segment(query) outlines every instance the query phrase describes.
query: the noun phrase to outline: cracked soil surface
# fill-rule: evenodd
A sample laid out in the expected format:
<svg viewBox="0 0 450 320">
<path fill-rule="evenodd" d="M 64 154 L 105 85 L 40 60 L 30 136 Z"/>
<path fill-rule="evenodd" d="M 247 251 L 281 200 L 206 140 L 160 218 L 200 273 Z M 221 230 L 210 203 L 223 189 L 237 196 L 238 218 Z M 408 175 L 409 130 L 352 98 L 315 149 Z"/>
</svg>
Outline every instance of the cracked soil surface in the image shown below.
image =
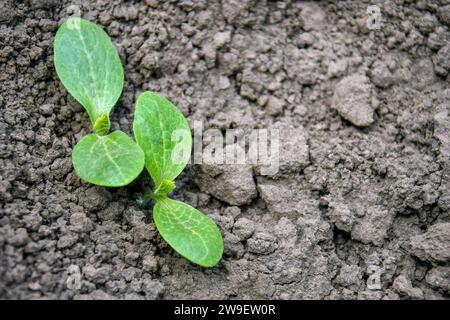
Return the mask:
<svg viewBox="0 0 450 320">
<path fill-rule="evenodd" d="M 0 299 L 173 299 L 449 299 L 450 295 L 450 74 L 450 1 L 292 1 L 220 0 L 142 1 L 102 0 L 81 1 L 37 0 L 0 0 Z M 203 269 L 179 257 L 158 235 L 151 218 L 151 207 L 142 210 L 135 204 L 139 193 L 150 185 L 145 172 L 130 186 L 116 189 L 96 187 L 80 180 L 73 170 L 70 157 L 74 144 L 90 130 L 87 113 L 68 94 L 54 73 L 52 43 L 59 24 L 78 10 L 81 16 L 104 27 L 118 49 L 125 70 L 126 80 L 124 91 L 112 114 L 112 126 L 130 134 L 136 96 L 144 90 L 157 91 L 176 103 L 191 123 L 202 120 L 205 128 L 231 129 L 281 128 L 280 172 L 274 176 L 263 176 L 256 166 L 189 165 L 177 182 L 175 197 L 193 205 L 217 222 L 224 236 L 225 250 L 223 259 L 216 268 Z M 367 6 L 376 4 L 381 12 L 381 28 L 369 29 Z"/>
</svg>

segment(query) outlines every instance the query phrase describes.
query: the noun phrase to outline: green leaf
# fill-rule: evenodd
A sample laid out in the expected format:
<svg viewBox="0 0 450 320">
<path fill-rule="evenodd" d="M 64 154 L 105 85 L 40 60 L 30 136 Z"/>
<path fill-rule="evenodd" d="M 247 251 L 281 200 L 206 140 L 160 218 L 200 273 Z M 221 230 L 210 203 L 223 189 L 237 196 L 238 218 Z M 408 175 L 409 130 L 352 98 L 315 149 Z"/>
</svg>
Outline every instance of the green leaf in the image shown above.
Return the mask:
<svg viewBox="0 0 450 320">
<path fill-rule="evenodd" d="M 67 90 L 87 111 L 92 124 L 103 114 L 108 115 L 120 96 L 122 91 L 124 80 L 124 74 L 121 62 L 116 50 L 107 34 L 97 25 L 81 18 L 73 17 L 64 22 L 57 32 L 54 43 L 54 62 L 57 74 Z"/>
<path fill-rule="evenodd" d="M 108 133 L 110 128 L 110 123 L 109 118 L 106 114 L 102 114 L 95 122 L 93 128 L 94 133 L 98 134 L 99 136 L 103 136 L 107 134 Z"/>
<path fill-rule="evenodd" d="M 153 92 L 145 92 L 138 96 L 133 125 L 133 128 L 136 141 L 143 150 L 145 154 L 145 165 L 151 176 L 157 188 L 165 180 L 173 181 L 182 171 L 188 162 L 192 146 L 192 139 L 188 123 L 182 113 L 169 101 L 163 97 Z"/>
<path fill-rule="evenodd" d="M 153 209 L 153 218 L 156 226 L 161 235 L 164 239 L 174 250 L 187 259 L 199 265 L 206 267 L 213 267 L 219 262 L 222 256 L 224 246 L 222 237 L 220 232 L 214 221 L 194 208 L 182 202 L 166 198 L 158 201 Z"/>
<path fill-rule="evenodd" d="M 98 185 L 115 187 L 127 185 L 137 177 L 143 169 L 144 165 L 144 153 L 136 143 L 127 135 L 121 131 L 115 131 L 108 135 L 100 136 L 93 134 L 87 135 L 81 139 L 75 147 L 72 154 L 72 160 L 75 170 L 79 177 L 88 182 Z"/>
</svg>

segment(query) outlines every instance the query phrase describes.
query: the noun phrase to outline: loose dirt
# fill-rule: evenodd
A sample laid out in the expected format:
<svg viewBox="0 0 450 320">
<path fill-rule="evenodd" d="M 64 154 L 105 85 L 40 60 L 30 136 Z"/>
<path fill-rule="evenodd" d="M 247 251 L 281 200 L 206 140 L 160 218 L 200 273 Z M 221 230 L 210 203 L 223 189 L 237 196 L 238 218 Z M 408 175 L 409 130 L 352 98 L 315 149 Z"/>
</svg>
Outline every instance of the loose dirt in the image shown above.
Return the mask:
<svg viewBox="0 0 450 320">
<path fill-rule="evenodd" d="M 450 143 L 450 73 L 450 6 L 447 1 L 262 1 L 250 0 L 114 1 L 1 0 L 0 19 L 0 298 L 32 299 L 157 299 L 179 298 L 200 299 L 448 299 L 450 287 Z M 144 90 L 158 91 L 177 104 L 190 121 L 203 121 L 204 128 L 282 128 L 291 132 L 281 136 L 280 172 L 275 176 L 263 176 L 256 166 L 189 165 L 178 181 L 175 196 L 198 208 L 218 222 L 225 240 L 224 258 L 216 268 L 203 269 L 181 258 L 160 238 L 151 220 L 151 208 L 140 209 L 135 202 L 140 193 L 151 185 L 146 172 L 130 186 L 116 189 L 96 187 L 78 179 L 71 165 L 71 149 L 90 129 L 87 113 L 70 97 L 56 76 L 53 64 L 52 42 L 59 24 L 74 13 L 105 27 L 119 51 L 126 75 L 124 92 L 112 115 L 112 125 L 130 134 L 136 96 Z M 368 5 L 376 5 L 381 11 L 381 25 L 374 29 L 377 18 L 367 11 Z"/>
</svg>

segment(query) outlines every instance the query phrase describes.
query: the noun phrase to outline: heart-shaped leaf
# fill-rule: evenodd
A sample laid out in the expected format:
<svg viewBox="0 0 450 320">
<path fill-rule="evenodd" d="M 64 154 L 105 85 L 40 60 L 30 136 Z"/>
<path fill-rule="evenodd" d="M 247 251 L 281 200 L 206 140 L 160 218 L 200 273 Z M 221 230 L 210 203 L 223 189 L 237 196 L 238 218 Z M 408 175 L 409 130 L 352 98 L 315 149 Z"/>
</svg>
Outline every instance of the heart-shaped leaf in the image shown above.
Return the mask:
<svg viewBox="0 0 450 320">
<path fill-rule="evenodd" d="M 224 249 L 223 240 L 220 232 L 214 221 L 194 208 L 182 202 L 166 198 L 158 200 L 153 209 L 153 218 L 156 226 L 161 235 L 164 239 L 174 250 L 187 259 L 195 263 L 205 267 L 212 267 L 216 265 L 221 258 Z"/>
<path fill-rule="evenodd" d="M 157 187 L 161 185 L 164 180 L 174 180 L 182 171 L 188 162 L 192 146 L 192 139 L 188 123 L 182 113 L 169 101 L 163 97 L 153 92 L 144 92 L 138 97 L 136 107 L 133 128 L 136 141 L 143 150 L 145 154 L 145 165 Z"/>
<path fill-rule="evenodd" d="M 73 17 L 64 22 L 57 32 L 54 44 L 54 62 L 57 74 L 67 90 L 87 111 L 92 124 L 103 114 L 108 115 L 120 96 L 122 91 L 124 80 L 124 74 L 121 62 L 116 50 L 108 36 L 102 28 L 84 19 Z"/>
<path fill-rule="evenodd" d="M 121 131 L 115 131 L 108 135 L 100 136 L 93 134 L 89 134 L 82 138 L 75 147 L 72 154 L 72 162 L 76 172 L 79 177 L 88 182 L 98 185 L 115 187 L 127 185 L 137 177 L 143 169 L 144 165 L 144 154 L 140 147 L 127 135 Z"/>
</svg>

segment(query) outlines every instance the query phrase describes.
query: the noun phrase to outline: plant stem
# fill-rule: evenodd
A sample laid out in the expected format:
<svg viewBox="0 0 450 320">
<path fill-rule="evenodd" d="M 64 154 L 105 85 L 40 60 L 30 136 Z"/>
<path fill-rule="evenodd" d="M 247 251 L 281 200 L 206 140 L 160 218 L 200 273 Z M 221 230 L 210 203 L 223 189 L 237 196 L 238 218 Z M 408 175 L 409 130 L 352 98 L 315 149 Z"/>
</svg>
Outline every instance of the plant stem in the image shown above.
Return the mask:
<svg viewBox="0 0 450 320">
<path fill-rule="evenodd" d="M 157 187 L 153 192 L 153 194 L 157 194 L 161 187 L 163 183 L 162 184 L 162 180 Z"/>
</svg>

